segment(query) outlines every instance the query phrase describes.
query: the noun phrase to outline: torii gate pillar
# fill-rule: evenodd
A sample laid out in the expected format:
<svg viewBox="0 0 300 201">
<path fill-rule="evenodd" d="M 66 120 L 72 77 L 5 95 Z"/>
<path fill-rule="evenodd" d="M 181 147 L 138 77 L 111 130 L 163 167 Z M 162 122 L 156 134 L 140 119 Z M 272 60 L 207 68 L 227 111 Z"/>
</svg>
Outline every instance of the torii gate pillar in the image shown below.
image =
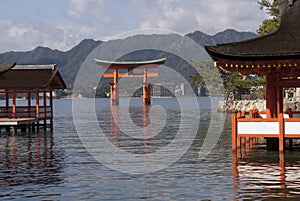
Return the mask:
<svg viewBox="0 0 300 201">
<path fill-rule="evenodd" d="M 143 101 L 144 105 L 149 105 L 151 104 L 150 91 L 150 85 L 151 84 L 147 83 L 147 69 L 144 69 L 144 73 L 143 88 Z"/>
<path fill-rule="evenodd" d="M 119 103 L 119 95 L 118 80 L 118 69 L 114 69 L 113 75 L 114 79 L 114 82 L 110 84 L 110 91 L 111 95 L 110 96 L 111 104 L 114 105 L 118 105 Z"/>
<path fill-rule="evenodd" d="M 150 91 L 150 84 L 148 83 L 143 83 L 143 101 L 144 105 L 149 105 L 151 104 Z"/>
</svg>

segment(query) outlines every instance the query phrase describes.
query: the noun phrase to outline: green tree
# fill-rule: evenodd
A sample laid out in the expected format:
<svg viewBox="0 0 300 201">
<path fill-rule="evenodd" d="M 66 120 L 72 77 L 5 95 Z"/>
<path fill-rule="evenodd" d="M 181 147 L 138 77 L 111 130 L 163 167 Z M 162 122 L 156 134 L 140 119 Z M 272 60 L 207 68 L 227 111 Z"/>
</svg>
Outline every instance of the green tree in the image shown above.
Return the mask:
<svg viewBox="0 0 300 201">
<path fill-rule="evenodd" d="M 280 24 L 280 12 L 278 7 L 279 3 L 279 0 L 275 0 L 271 2 L 272 1 L 266 0 L 261 0 L 259 1 L 258 1 L 261 10 L 266 10 L 267 14 L 271 17 L 269 18 L 264 20 L 257 30 L 257 33 L 260 35 L 264 35 L 273 32 L 277 30 Z"/>
<path fill-rule="evenodd" d="M 217 68 L 213 67 L 213 62 L 211 61 L 207 61 L 209 62 L 201 62 L 194 65 L 198 67 L 197 71 L 201 73 L 196 73 L 196 74 L 190 77 L 190 83 L 192 87 L 199 87 L 203 93 L 205 90 L 205 94 L 209 94 L 213 96 L 222 95 L 223 93 L 222 83 L 220 79 L 220 70 Z"/>
</svg>

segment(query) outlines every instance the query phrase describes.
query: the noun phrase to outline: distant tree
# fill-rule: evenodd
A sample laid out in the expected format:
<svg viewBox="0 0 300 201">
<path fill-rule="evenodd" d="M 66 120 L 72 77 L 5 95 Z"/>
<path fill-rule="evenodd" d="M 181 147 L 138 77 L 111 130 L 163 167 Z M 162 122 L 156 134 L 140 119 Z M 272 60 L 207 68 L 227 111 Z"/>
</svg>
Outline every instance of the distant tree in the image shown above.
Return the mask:
<svg viewBox="0 0 300 201">
<path fill-rule="evenodd" d="M 278 7 L 279 3 L 279 0 L 269 1 L 271 0 L 261 0 L 259 1 L 258 1 L 261 10 L 266 10 L 268 15 L 271 17 L 269 18 L 264 20 L 257 30 L 257 33 L 260 35 L 264 35 L 273 32 L 277 30 L 280 24 L 280 12 Z"/>
<path fill-rule="evenodd" d="M 242 76 L 240 75 L 236 72 L 230 73 L 222 72 L 222 73 L 224 88 L 226 96 L 226 100 L 227 106 L 232 101 L 236 100 L 236 96 L 238 96 L 244 91 L 248 91 L 253 88 L 252 93 L 258 98 L 263 98 L 265 93 L 265 89 L 261 87 L 265 84 L 265 76 L 259 76 L 255 77 L 249 76 Z"/>
<path fill-rule="evenodd" d="M 213 66 L 213 62 L 211 61 L 207 61 L 209 62 L 204 62 L 195 64 L 199 73 L 197 73 L 190 77 L 190 83 L 192 87 L 196 87 L 200 88 L 202 92 L 205 92 L 202 94 L 209 94 L 213 96 L 222 95 L 223 93 L 222 85 L 222 81 L 220 79 L 220 70 L 214 67 Z"/>
</svg>

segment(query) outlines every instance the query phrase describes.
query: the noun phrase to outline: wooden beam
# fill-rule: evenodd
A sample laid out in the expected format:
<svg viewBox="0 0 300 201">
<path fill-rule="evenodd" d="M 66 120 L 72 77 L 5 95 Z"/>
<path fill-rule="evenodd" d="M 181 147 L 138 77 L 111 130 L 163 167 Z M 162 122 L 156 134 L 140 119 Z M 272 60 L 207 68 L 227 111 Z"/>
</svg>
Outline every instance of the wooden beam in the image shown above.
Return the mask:
<svg viewBox="0 0 300 201">
<path fill-rule="evenodd" d="M 130 74 L 124 73 L 120 73 L 119 72 L 118 77 L 123 78 L 142 78 L 144 77 L 144 73 L 138 74 Z M 147 72 L 147 77 L 157 77 L 158 75 L 158 73 L 156 72 Z M 106 73 L 102 75 L 104 76 L 102 77 L 107 78 L 114 78 L 114 74 L 112 73 Z"/>
<path fill-rule="evenodd" d="M 280 82 L 275 83 L 276 86 L 285 87 L 300 87 L 300 79 L 281 79 Z"/>
</svg>

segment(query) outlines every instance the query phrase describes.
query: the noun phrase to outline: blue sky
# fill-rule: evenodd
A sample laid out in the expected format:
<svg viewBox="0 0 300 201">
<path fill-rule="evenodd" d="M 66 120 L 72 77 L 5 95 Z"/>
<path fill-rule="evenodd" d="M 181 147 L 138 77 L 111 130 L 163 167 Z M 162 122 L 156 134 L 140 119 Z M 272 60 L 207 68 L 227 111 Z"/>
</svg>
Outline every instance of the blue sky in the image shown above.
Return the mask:
<svg viewBox="0 0 300 201">
<path fill-rule="evenodd" d="M 0 0 L 0 28 L 1 32 L 0 43 L 0 52 L 13 51 L 28 51 L 33 49 L 38 46 L 45 46 L 64 51 L 68 50 L 86 38 L 91 38 L 97 40 L 106 40 L 124 32 L 146 28 L 166 29 L 184 34 L 198 30 L 206 33 L 212 35 L 229 28 L 231 28 L 241 31 L 250 31 L 255 32 L 262 20 L 266 18 L 265 12 L 260 10 L 256 0 Z"/>
</svg>

